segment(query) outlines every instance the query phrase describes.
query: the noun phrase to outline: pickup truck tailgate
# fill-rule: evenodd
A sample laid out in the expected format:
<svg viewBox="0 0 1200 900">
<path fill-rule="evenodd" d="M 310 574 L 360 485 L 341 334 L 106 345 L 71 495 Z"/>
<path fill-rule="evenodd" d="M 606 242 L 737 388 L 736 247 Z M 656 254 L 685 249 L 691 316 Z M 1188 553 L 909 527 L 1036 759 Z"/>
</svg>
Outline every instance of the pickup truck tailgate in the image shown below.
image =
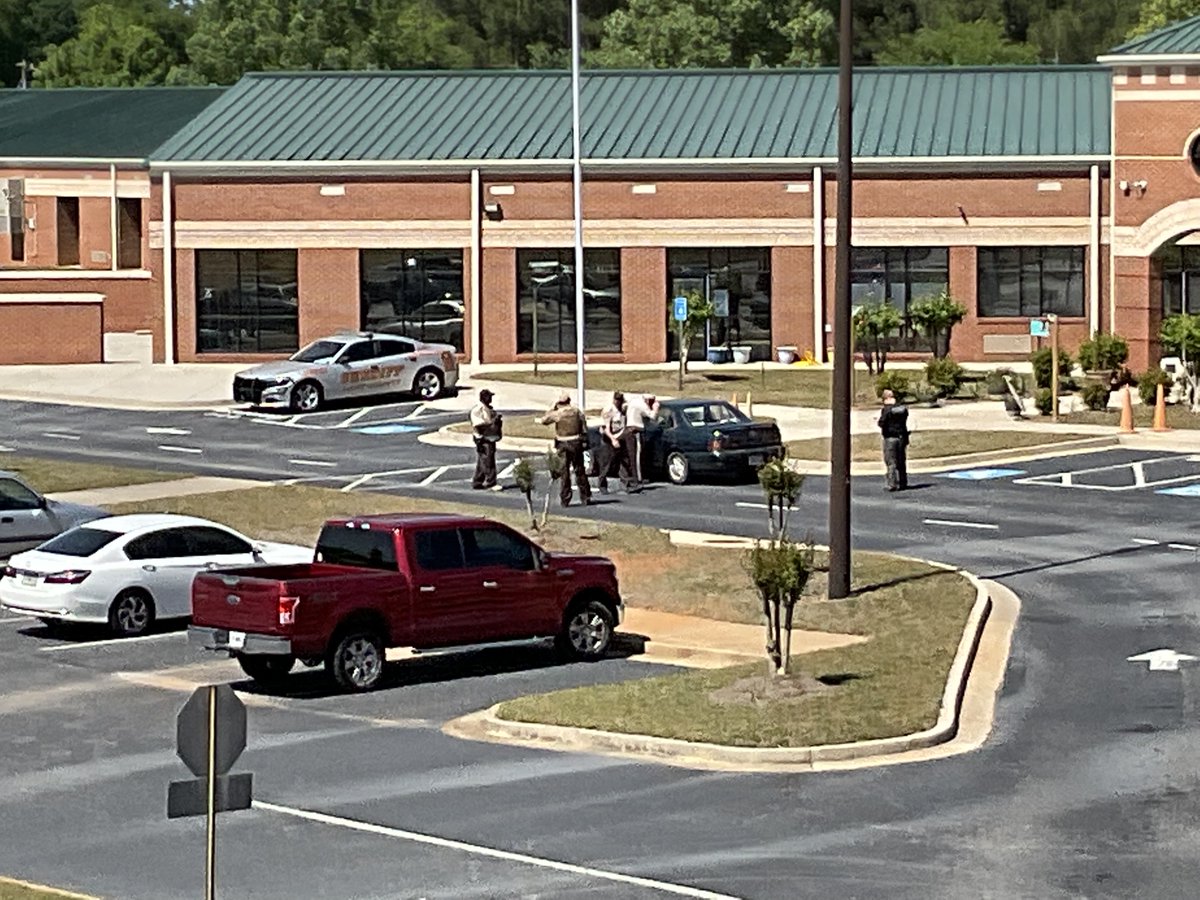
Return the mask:
<svg viewBox="0 0 1200 900">
<path fill-rule="evenodd" d="M 358 571 L 346 567 L 314 563 L 279 566 L 266 566 L 201 573 L 193 580 L 192 597 L 192 622 L 196 625 L 266 634 L 280 634 L 287 628 L 279 623 L 279 601 L 282 596 L 294 596 L 292 590 L 302 586 L 296 582 Z"/>
</svg>

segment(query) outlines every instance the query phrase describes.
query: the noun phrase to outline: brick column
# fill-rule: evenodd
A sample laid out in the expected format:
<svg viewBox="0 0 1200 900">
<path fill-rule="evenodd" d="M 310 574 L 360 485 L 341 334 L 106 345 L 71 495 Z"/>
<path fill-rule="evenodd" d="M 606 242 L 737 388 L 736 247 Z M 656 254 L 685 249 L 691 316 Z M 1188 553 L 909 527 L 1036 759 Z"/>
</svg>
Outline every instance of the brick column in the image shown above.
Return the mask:
<svg viewBox="0 0 1200 900">
<path fill-rule="evenodd" d="M 174 267 L 175 289 L 174 299 L 175 311 L 176 347 L 177 359 L 181 362 L 193 362 L 197 360 L 197 315 L 195 251 L 191 249 L 175 249 L 174 254 Z"/>
<path fill-rule="evenodd" d="M 358 251 L 354 249 L 303 249 L 298 251 L 297 272 L 299 299 L 299 342 L 300 346 L 339 330 L 361 328 L 361 313 Z"/>
<path fill-rule="evenodd" d="M 514 248 L 486 248 L 482 251 L 481 300 L 481 361 L 489 363 L 516 361 L 517 314 L 517 295 L 516 252 Z"/>
<path fill-rule="evenodd" d="M 768 353 L 773 359 L 775 348 L 781 345 L 796 346 L 801 357 L 807 348 L 817 357 L 821 348 L 813 346 L 813 253 L 811 247 L 773 247 L 771 254 L 771 331 L 772 345 Z"/>
<path fill-rule="evenodd" d="M 666 361 L 666 335 L 667 301 L 666 248 L 639 248 L 625 248 L 621 252 L 621 324 L 623 361 L 634 363 L 652 363 Z"/>
<path fill-rule="evenodd" d="M 1142 370 L 1157 362 L 1159 354 L 1158 331 L 1161 320 L 1161 308 L 1152 301 L 1151 280 L 1151 260 L 1147 258 L 1118 256 L 1114 259 L 1116 280 L 1115 331 L 1128 342 L 1130 351 L 1129 366 L 1135 371 Z"/>
<path fill-rule="evenodd" d="M 958 361 L 984 361 L 982 332 L 978 315 L 977 282 L 977 254 L 975 246 L 961 247 L 950 247 L 948 253 L 948 288 L 951 296 L 966 308 L 964 320 L 952 329 L 950 355 Z"/>
</svg>

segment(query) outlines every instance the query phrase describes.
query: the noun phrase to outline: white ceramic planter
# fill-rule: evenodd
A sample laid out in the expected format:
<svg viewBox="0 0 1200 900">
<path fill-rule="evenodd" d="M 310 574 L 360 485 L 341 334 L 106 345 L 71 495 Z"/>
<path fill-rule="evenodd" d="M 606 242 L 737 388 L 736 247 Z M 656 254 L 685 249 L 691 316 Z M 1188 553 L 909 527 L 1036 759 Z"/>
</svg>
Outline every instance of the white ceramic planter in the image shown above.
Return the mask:
<svg viewBox="0 0 1200 900">
<path fill-rule="evenodd" d="M 734 346 L 731 348 L 734 363 L 739 364 L 746 364 L 750 362 L 752 348 L 748 346 Z"/>
<path fill-rule="evenodd" d="M 786 365 L 790 365 L 795 361 L 797 348 L 792 346 L 779 346 L 777 349 L 777 358 L 780 363 Z"/>
</svg>

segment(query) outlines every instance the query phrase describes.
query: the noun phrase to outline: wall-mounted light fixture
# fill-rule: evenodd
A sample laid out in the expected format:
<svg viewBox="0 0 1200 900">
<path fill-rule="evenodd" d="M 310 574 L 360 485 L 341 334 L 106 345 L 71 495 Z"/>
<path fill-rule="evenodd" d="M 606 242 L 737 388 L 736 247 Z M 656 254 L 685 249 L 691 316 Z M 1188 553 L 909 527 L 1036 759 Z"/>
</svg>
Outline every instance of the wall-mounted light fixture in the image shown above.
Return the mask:
<svg viewBox="0 0 1200 900">
<path fill-rule="evenodd" d="M 504 213 L 501 204 L 497 202 L 492 202 L 483 204 L 483 210 L 484 214 L 489 221 L 502 221 L 504 217 Z"/>
<path fill-rule="evenodd" d="M 1131 192 L 1136 191 L 1140 197 L 1145 194 L 1148 187 L 1148 181 L 1144 179 L 1132 182 L 1124 181 L 1120 181 L 1117 186 L 1125 196 L 1129 196 Z"/>
<path fill-rule="evenodd" d="M 1148 187 L 1148 181 L 1143 179 L 1133 182 L 1132 186 L 1140 195 L 1144 195 Z"/>
</svg>

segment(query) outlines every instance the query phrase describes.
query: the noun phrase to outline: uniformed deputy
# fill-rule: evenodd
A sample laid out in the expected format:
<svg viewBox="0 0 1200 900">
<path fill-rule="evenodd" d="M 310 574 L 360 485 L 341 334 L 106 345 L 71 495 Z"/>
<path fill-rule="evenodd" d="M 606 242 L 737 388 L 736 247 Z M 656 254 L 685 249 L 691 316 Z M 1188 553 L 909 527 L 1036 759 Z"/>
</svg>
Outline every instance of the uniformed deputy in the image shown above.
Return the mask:
<svg viewBox="0 0 1200 900">
<path fill-rule="evenodd" d="M 626 429 L 623 436 L 632 471 L 633 490 L 640 491 L 645 484 L 642 461 L 643 451 L 643 437 L 646 421 L 656 419 L 660 408 L 657 398 L 651 394 L 642 397 L 634 397 L 628 400 L 626 406 Z"/>
<path fill-rule="evenodd" d="M 893 390 L 885 389 L 882 395 L 883 406 L 878 422 L 883 440 L 883 454 L 887 471 L 886 478 L 887 491 L 907 490 L 906 448 L 909 442 L 909 433 L 907 424 L 908 410 L 904 404 L 897 402 Z"/>
<path fill-rule="evenodd" d="M 491 403 L 495 394 L 484 388 L 479 395 L 479 403 L 471 409 L 470 416 L 476 452 L 476 466 L 472 484 L 474 489 L 488 489 L 496 487 L 497 475 L 495 458 L 496 454 L 496 446 L 502 435 L 502 416 L 493 409 Z"/>
<path fill-rule="evenodd" d="M 569 394 L 563 391 L 554 407 L 539 420 L 541 424 L 548 425 L 553 424 L 555 428 L 555 448 L 563 462 L 563 470 L 560 481 L 560 503 L 565 507 L 570 505 L 572 493 L 571 477 L 573 472 L 579 489 L 580 499 L 584 505 L 591 505 L 591 490 L 583 460 L 583 454 L 587 441 L 587 427 L 586 418 L 580 409 L 572 405 Z"/>
<path fill-rule="evenodd" d="M 601 493 L 607 494 L 608 477 L 618 475 L 625 490 L 630 493 L 634 488 L 634 477 L 627 437 L 626 402 L 622 391 L 615 391 L 612 402 L 602 413 L 601 439 L 597 455 L 598 482 Z"/>
</svg>

